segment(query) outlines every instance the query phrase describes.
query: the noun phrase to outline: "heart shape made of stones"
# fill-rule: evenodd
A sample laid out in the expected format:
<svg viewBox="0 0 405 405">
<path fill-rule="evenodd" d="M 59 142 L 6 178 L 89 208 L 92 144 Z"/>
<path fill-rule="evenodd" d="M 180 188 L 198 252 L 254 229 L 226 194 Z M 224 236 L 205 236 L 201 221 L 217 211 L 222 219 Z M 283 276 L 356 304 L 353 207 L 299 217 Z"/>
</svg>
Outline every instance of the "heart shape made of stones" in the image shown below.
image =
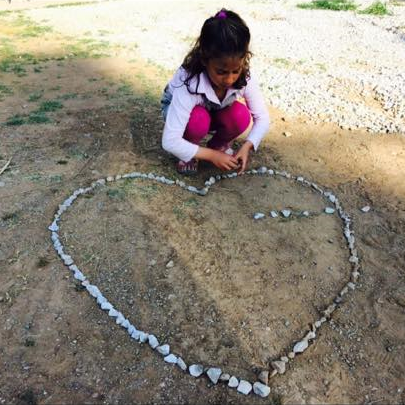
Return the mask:
<svg viewBox="0 0 405 405">
<path fill-rule="evenodd" d="M 89 187 L 77 189 L 60 205 L 49 228 L 54 248 L 64 263 L 74 275 L 72 276 L 83 285 L 91 296 L 95 298 L 98 304 L 115 322 L 126 330 L 131 338 L 141 343 L 148 343 L 151 348 L 163 356 L 165 362 L 175 364 L 182 370 L 189 373 L 195 378 L 205 373 L 212 383 L 225 382 L 231 388 L 236 388 L 238 392 L 247 395 L 252 391 L 259 396 L 266 397 L 270 392 L 270 387 L 258 381 L 252 383 L 229 374 L 218 367 L 205 367 L 201 364 L 192 364 L 188 366 L 179 353 L 172 354 L 168 343 L 161 344 L 154 334 L 140 330 L 134 325 L 116 308 L 107 300 L 97 286 L 90 283 L 83 271 L 76 265 L 72 257 L 65 252 L 65 248 L 59 238 L 59 222 L 63 213 L 67 210 L 79 196 L 83 196 L 112 182 L 124 179 L 143 179 L 181 188 L 189 192 L 204 196 L 208 194 L 210 187 L 220 180 L 238 177 L 237 173 L 231 173 L 218 175 L 207 180 L 203 188 L 188 186 L 185 182 L 177 180 L 176 181 L 151 173 L 132 172 L 127 174 L 112 176 L 94 181 Z M 294 176 L 286 172 L 263 167 L 248 171 L 243 175 L 272 176 L 279 176 L 315 190 L 329 202 L 333 204 L 334 208 L 326 207 L 324 211 L 328 214 L 337 213 L 343 224 L 343 233 L 349 252 L 349 261 L 351 268 L 350 278 L 334 298 L 332 303 L 322 312 L 322 316 L 311 324 L 311 328 L 305 332 L 301 340 L 296 341 L 281 357 L 271 362 L 272 370 L 271 377 L 285 373 L 287 366 L 298 354 L 303 353 L 316 338 L 319 328 L 328 321 L 347 293 L 355 289 L 359 274 L 360 265 L 355 244 L 355 238 L 352 229 L 352 221 L 348 214 L 344 211 L 337 197 L 330 191 L 325 191 L 316 184 L 307 180 L 301 176 Z M 287 218 L 292 214 L 290 210 L 283 210 L 279 212 L 271 211 L 270 216 L 274 218 L 279 215 Z M 264 217 L 263 213 L 255 213 L 253 217 L 256 221 Z M 307 210 L 301 214 L 307 216 Z"/>
</svg>

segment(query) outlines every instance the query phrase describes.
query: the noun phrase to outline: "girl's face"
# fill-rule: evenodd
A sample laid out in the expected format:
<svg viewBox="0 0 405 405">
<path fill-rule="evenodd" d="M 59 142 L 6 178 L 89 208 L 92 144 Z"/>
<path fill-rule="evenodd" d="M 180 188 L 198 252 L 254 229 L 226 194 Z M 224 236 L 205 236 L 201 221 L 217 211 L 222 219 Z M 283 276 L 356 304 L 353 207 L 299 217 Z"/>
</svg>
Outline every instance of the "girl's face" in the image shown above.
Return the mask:
<svg viewBox="0 0 405 405">
<path fill-rule="evenodd" d="M 215 90 L 220 90 L 224 91 L 231 87 L 238 79 L 242 72 L 244 58 L 236 57 L 223 57 L 217 58 L 209 59 L 205 66 L 206 67 L 206 71 L 213 86 Z"/>
</svg>

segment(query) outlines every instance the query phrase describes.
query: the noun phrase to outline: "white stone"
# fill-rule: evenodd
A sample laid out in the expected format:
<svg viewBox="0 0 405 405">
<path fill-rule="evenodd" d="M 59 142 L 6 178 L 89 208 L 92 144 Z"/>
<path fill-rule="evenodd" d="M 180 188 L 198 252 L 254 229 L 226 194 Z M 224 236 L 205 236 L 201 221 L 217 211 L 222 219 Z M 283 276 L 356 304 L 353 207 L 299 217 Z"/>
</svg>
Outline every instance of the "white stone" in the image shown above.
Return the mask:
<svg viewBox="0 0 405 405">
<path fill-rule="evenodd" d="M 112 304 L 108 302 L 105 302 L 100 305 L 102 310 L 106 310 L 110 311 L 112 308 L 113 310 L 113 308 Z"/>
<path fill-rule="evenodd" d="M 274 170 L 273 169 L 269 169 L 268 172 L 269 175 L 274 175 Z"/>
<path fill-rule="evenodd" d="M 189 366 L 189 371 L 190 375 L 197 378 L 203 374 L 204 370 L 203 366 L 198 364 L 194 364 Z"/>
<path fill-rule="evenodd" d="M 132 335 L 132 333 L 137 329 L 131 324 L 130 323 L 127 329 L 128 329 L 128 334 L 131 335 Z"/>
<path fill-rule="evenodd" d="M 47 228 L 51 231 L 55 232 L 59 230 L 59 226 L 57 225 L 56 221 L 53 221 L 51 225 Z"/>
<path fill-rule="evenodd" d="M 325 213 L 329 214 L 333 214 L 335 211 L 335 209 L 330 207 L 326 207 L 325 209 Z"/>
<path fill-rule="evenodd" d="M 371 207 L 369 206 L 365 206 L 361 208 L 361 211 L 364 213 L 366 213 L 370 211 Z"/>
<path fill-rule="evenodd" d="M 301 353 L 307 349 L 308 347 L 308 342 L 305 340 L 298 342 L 294 345 L 293 350 L 294 353 Z"/>
<path fill-rule="evenodd" d="M 245 395 L 247 395 L 251 392 L 252 388 L 252 384 L 249 382 L 245 380 L 241 380 L 239 383 L 238 388 L 237 386 L 237 391 Z"/>
<path fill-rule="evenodd" d="M 207 370 L 207 375 L 213 384 L 217 384 L 219 378 L 222 372 L 223 371 L 219 368 L 212 367 Z"/>
<path fill-rule="evenodd" d="M 64 254 L 62 256 L 62 260 L 64 261 L 65 265 L 69 266 L 73 264 L 73 261 L 70 255 Z"/>
<path fill-rule="evenodd" d="M 309 211 L 303 211 L 302 214 L 303 216 L 308 217 L 309 217 L 310 213 L 309 215 Z"/>
<path fill-rule="evenodd" d="M 116 324 L 121 325 L 125 322 L 126 318 L 124 317 L 122 313 L 118 312 L 118 315 L 116 319 Z"/>
<path fill-rule="evenodd" d="M 332 194 L 331 193 L 328 197 L 331 202 L 334 203 L 335 203 L 336 199 L 336 197 Z"/>
<path fill-rule="evenodd" d="M 272 218 L 274 218 L 278 217 L 278 215 L 277 211 L 272 210 L 271 212 L 270 210 L 270 214 Z"/>
<path fill-rule="evenodd" d="M 148 339 L 148 334 L 142 331 L 140 331 L 139 334 L 139 339 L 141 343 L 146 343 Z"/>
<path fill-rule="evenodd" d="M 132 337 L 133 339 L 138 341 L 139 340 L 140 340 L 141 331 L 139 331 L 135 329 L 132 333 L 131 335 L 131 339 Z"/>
<path fill-rule="evenodd" d="M 230 388 L 234 388 L 238 387 L 239 383 L 239 381 L 235 376 L 231 376 L 229 380 L 228 385 Z"/>
<path fill-rule="evenodd" d="M 255 213 L 253 216 L 254 219 L 257 220 L 261 219 L 265 217 L 265 214 L 258 212 L 259 213 Z"/>
<path fill-rule="evenodd" d="M 285 209 L 283 210 L 281 210 L 282 215 L 286 218 L 288 218 L 291 214 L 291 210 Z"/>
<path fill-rule="evenodd" d="M 183 359 L 180 357 L 178 357 L 177 360 L 177 364 L 181 370 L 185 371 L 187 370 L 187 366 Z"/>
<path fill-rule="evenodd" d="M 79 269 L 76 265 L 72 264 L 74 265 L 70 265 L 69 268 L 72 272 L 80 271 L 79 270 Z"/>
<path fill-rule="evenodd" d="M 263 166 L 259 168 L 258 171 L 259 174 L 265 174 L 267 172 L 267 168 L 264 166 Z"/>
<path fill-rule="evenodd" d="M 215 184 L 216 181 L 214 177 L 212 175 L 209 179 L 209 181 L 211 184 L 211 185 Z"/>
<path fill-rule="evenodd" d="M 152 334 L 148 336 L 148 342 L 151 348 L 154 349 L 158 347 L 159 345 L 158 339 L 157 339 L 155 335 Z"/>
<path fill-rule="evenodd" d="M 178 358 L 174 354 L 170 354 L 165 357 L 164 356 L 164 361 L 168 363 L 175 364 L 177 363 Z"/>
<path fill-rule="evenodd" d="M 109 311 L 108 315 L 111 317 L 118 317 L 119 312 L 117 311 L 113 308 L 112 307 Z"/>
<path fill-rule="evenodd" d="M 98 286 L 92 285 L 88 285 L 86 288 L 90 295 L 96 298 L 100 295 L 101 295 L 101 293 L 97 287 Z"/>
<path fill-rule="evenodd" d="M 165 356 L 167 356 L 170 352 L 170 346 L 167 344 L 163 344 L 165 345 L 162 345 L 158 347 L 157 346 L 157 351 L 161 354 Z"/>
<path fill-rule="evenodd" d="M 192 186 L 188 186 L 187 189 L 189 191 L 194 193 L 198 193 L 198 189 L 196 187 Z"/>
<path fill-rule="evenodd" d="M 107 302 L 107 299 L 100 293 L 97 297 L 97 302 L 100 306 L 103 302 Z"/>
<path fill-rule="evenodd" d="M 285 362 L 281 361 L 272 361 L 271 364 L 272 368 L 278 372 L 276 373 L 283 374 L 284 374 L 286 370 L 286 366 Z"/>
<path fill-rule="evenodd" d="M 78 271 L 77 270 L 74 274 L 74 278 L 78 280 L 83 282 L 83 281 L 87 280 L 86 279 L 82 272 Z"/>
<path fill-rule="evenodd" d="M 230 374 L 226 373 L 224 373 L 219 377 L 219 381 L 225 382 L 229 381 L 230 377 L 231 377 Z"/>
<path fill-rule="evenodd" d="M 270 387 L 260 382 L 255 382 L 253 385 L 253 392 L 261 397 L 267 397 L 270 393 Z"/>
</svg>

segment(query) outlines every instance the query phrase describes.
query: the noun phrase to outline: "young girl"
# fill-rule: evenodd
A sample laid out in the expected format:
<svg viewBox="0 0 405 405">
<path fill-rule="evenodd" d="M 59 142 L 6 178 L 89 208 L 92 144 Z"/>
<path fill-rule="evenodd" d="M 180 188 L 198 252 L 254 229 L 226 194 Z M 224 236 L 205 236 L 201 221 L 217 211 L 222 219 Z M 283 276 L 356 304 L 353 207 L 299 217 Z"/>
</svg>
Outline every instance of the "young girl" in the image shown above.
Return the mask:
<svg viewBox="0 0 405 405">
<path fill-rule="evenodd" d="M 204 23 L 199 37 L 191 51 L 187 55 L 172 79 L 165 88 L 161 102 L 165 124 L 161 146 L 178 158 L 177 169 L 182 174 L 193 174 L 197 172 L 198 159 L 209 161 L 222 170 L 231 170 L 238 169 L 239 173 L 243 172 L 247 165 L 250 149 L 257 149 L 262 138 L 269 129 L 269 115 L 256 80 L 250 75 L 249 64 L 251 54 L 249 50 L 250 32 L 244 21 L 235 13 L 229 10 L 223 9 L 213 17 L 208 18 Z M 229 144 L 239 136 L 251 130 L 242 146 L 235 153 Z M 210 133 L 214 134 L 204 147 L 200 146 L 201 141 Z"/>
</svg>

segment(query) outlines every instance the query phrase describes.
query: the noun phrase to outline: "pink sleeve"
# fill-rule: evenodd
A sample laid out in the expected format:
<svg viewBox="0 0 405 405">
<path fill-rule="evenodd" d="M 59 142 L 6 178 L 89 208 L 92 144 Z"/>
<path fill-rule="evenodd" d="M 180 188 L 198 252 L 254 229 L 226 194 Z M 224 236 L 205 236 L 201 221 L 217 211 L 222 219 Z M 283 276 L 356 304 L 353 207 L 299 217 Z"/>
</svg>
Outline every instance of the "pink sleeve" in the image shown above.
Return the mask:
<svg viewBox="0 0 405 405">
<path fill-rule="evenodd" d="M 261 141 L 264 136 L 268 131 L 270 126 L 270 121 L 269 114 L 260 89 L 258 84 L 255 78 L 251 76 L 245 88 L 244 97 L 246 101 L 248 107 L 253 117 L 253 125 L 252 129 L 246 139 L 252 142 L 256 151 Z"/>
<path fill-rule="evenodd" d="M 186 162 L 192 159 L 198 150 L 198 145 L 193 144 L 183 138 L 184 133 L 192 111 L 198 100 L 198 96 L 190 94 L 185 85 L 182 85 L 174 89 L 171 103 L 169 107 L 163 132 L 162 143 L 163 149 Z"/>
</svg>

